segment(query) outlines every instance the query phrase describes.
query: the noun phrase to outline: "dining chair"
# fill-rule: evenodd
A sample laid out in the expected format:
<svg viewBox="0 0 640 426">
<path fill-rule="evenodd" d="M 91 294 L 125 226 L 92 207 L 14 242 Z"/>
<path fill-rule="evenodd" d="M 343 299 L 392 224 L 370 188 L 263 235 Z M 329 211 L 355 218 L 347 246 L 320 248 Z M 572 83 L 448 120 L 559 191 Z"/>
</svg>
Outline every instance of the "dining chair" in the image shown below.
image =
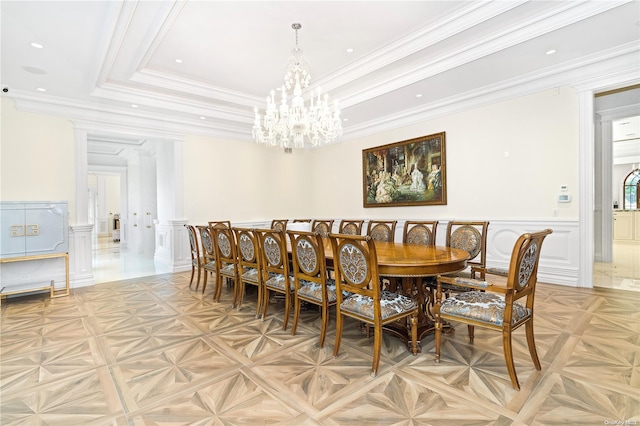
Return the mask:
<svg viewBox="0 0 640 426">
<path fill-rule="evenodd" d="M 360 235 L 362 231 L 362 227 L 365 220 L 341 220 L 339 227 L 339 233 L 342 234 Z"/>
<path fill-rule="evenodd" d="M 382 329 L 383 325 L 403 319 L 409 320 L 411 329 L 412 352 L 415 356 L 418 352 L 417 343 L 417 326 L 418 306 L 416 302 L 407 296 L 382 290 L 379 283 L 376 247 L 373 239 L 369 236 L 359 236 L 340 234 L 330 234 L 336 278 L 336 332 L 334 352 L 334 356 L 338 356 L 343 326 L 343 316 L 349 316 L 374 327 L 374 341 L 372 375 L 376 375 L 379 364 L 382 341 Z"/>
<path fill-rule="evenodd" d="M 318 232 L 325 239 L 332 231 L 334 220 L 313 220 L 312 223 L 311 228 L 313 232 Z"/>
<path fill-rule="evenodd" d="M 209 221 L 208 224 L 210 228 L 214 228 L 221 227 L 231 228 L 231 222 L 229 221 Z"/>
<path fill-rule="evenodd" d="M 194 226 L 185 224 L 188 234 L 190 245 L 191 262 L 192 270 L 189 286 L 190 289 L 195 275 L 195 271 L 197 270 L 197 274 L 196 291 L 197 291 L 200 282 L 203 260 L 200 253 L 200 246 L 199 246 L 196 228 Z"/>
<path fill-rule="evenodd" d="M 284 296 L 285 304 L 285 310 L 283 322 L 283 330 L 286 330 L 291 310 L 293 295 L 295 289 L 289 268 L 289 260 L 287 248 L 286 234 L 284 230 L 270 229 L 259 229 L 255 231 L 258 236 L 261 249 L 262 259 L 261 259 L 264 283 L 264 293 L 261 301 L 262 305 L 262 319 L 266 318 L 270 297 L 270 292 L 275 292 Z"/>
<path fill-rule="evenodd" d="M 213 232 L 216 258 L 217 282 L 218 281 L 214 295 L 214 301 L 219 302 L 220 300 L 223 280 L 229 284 L 232 280 L 234 287 L 234 298 L 233 303 L 235 307 L 235 291 L 238 286 L 239 281 L 238 272 L 238 265 L 236 239 L 234 231 L 229 227 L 223 227 L 221 226 L 212 228 Z"/>
<path fill-rule="evenodd" d="M 406 221 L 404 225 L 403 236 L 403 243 L 429 245 L 435 245 L 438 221 Z"/>
<path fill-rule="evenodd" d="M 204 274 L 202 294 L 204 294 L 206 287 L 209 275 L 217 273 L 215 257 L 215 249 L 213 241 L 213 238 L 210 227 L 208 226 L 196 226 L 199 232 L 202 249 L 202 267 Z M 196 291 L 198 288 L 196 285 Z"/>
<path fill-rule="evenodd" d="M 475 278 L 472 271 L 472 267 L 486 268 L 486 262 L 487 238 L 488 233 L 489 221 L 450 221 L 447 226 L 445 246 L 464 250 L 469 253 L 468 268 L 463 271 L 453 274 L 456 276 L 463 276 L 469 278 Z M 485 278 L 481 272 L 480 278 Z"/>
<path fill-rule="evenodd" d="M 286 231 L 287 223 L 288 223 L 288 219 L 277 220 L 276 218 L 276 220 L 272 220 L 271 225 L 271 229 L 275 229 L 279 231 Z"/>
<path fill-rule="evenodd" d="M 263 287 L 261 253 L 261 249 L 257 233 L 254 229 L 244 228 L 233 228 L 236 236 L 238 261 L 238 282 L 235 289 L 234 305 L 240 311 L 243 301 L 246 284 L 257 286 L 256 318 L 258 318 L 262 309 Z"/>
<path fill-rule="evenodd" d="M 391 242 L 395 242 L 395 230 L 397 221 L 383 221 L 371 220 L 368 224 L 367 233 L 372 239 L 376 241 Z"/>
<path fill-rule="evenodd" d="M 470 328 L 469 340 L 473 344 L 474 336 L 473 330 L 475 326 L 502 332 L 503 351 L 508 372 L 514 389 L 519 391 L 520 387 L 515 370 L 512 347 L 512 331 L 524 325 L 529 351 L 536 370 L 542 369 L 535 346 L 534 331 L 534 301 L 539 261 L 543 239 L 552 232 L 551 228 L 539 232 L 522 234 L 516 242 L 511 256 L 506 286 L 489 285 L 487 281 L 469 278 L 457 278 L 442 276 L 437 277 L 436 303 L 434 307 L 435 325 L 435 345 L 436 361 L 440 362 L 441 341 L 443 321 L 452 321 L 466 323 Z M 454 294 L 443 300 L 443 283 L 467 287 L 470 291 Z"/>
<path fill-rule="evenodd" d="M 294 280 L 294 318 L 291 335 L 295 335 L 299 320 L 302 302 L 319 306 L 321 310 L 321 328 L 318 346 L 323 348 L 329 321 L 329 308 L 336 305 L 336 288 L 335 281 L 328 278 L 327 272 L 323 238 L 318 232 L 288 231 L 292 256 L 292 268 Z"/>
</svg>

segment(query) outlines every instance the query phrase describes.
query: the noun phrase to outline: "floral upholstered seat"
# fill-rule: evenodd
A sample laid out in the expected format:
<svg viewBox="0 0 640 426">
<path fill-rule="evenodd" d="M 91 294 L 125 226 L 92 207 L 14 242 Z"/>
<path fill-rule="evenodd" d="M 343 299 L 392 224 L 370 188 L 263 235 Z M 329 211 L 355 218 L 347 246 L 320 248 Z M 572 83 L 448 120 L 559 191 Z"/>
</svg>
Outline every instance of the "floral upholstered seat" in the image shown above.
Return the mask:
<svg viewBox="0 0 640 426">
<path fill-rule="evenodd" d="M 411 299 L 405 296 L 386 291 L 382 291 L 380 295 L 381 317 L 383 320 L 398 314 L 415 309 L 418 305 Z M 374 308 L 375 300 L 371 297 L 358 294 L 353 294 L 344 299 L 340 306 L 342 311 L 348 312 L 374 320 Z"/>
<path fill-rule="evenodd" d="M 443 302 L 440 308 L 441 314 L 476 320 L 485 323 L 500 326 L 504 322 L 505 302 L 505 296 L 487 292 L 471 291 L 447 299 Z M 531 310 L 517 302 L 514 302 L 511 323 L 514 325 L 531 315 Z"/>
</svg>

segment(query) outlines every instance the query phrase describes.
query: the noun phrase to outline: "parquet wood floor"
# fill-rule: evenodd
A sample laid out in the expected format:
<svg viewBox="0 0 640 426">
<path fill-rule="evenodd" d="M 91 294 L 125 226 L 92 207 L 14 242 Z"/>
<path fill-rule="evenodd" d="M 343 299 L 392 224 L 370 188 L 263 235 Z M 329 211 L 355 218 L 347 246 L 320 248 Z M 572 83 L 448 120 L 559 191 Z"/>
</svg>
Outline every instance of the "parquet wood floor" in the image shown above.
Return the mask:
<svg viewBox="0 0 640 426">
<path fill-rule="evenodd" d="M 248 295 L 240 311 L 231 308 L 232 289 L 224 288 L 221 303 L 213 303 L 211 283 L 204 295 L 188 288 L 189 273 L 177 273 L 125 280 L 74 290 L 69 297 L 51 299 L 45 295 L 24 296 L 3 301 L 1 311 L 0 370 L 0 425 L 255 425 L 567 425 L 640 424 L 640 313 L 637 292 L 597 288 L 581 289 L 539 284 L 536 302 L 536 338 L 543 371 L 535 370 L 528 353 L 523 329 L 515 332 L 514 353 L 522 391 L 513 391 L 505 366 L 500 335 L 477 329 L 474 345 L 468 342 L 465 326 L 443 337 L 442 363 L 435 364 L 433 336 L 423 339 L 422 353 L 414 358 L 396 338 L 385 335 L 378 375 L 371 378 L 372 340 L 361 334 L 357 323 L 347 323 L 339 357 L 332 357 L 335 321 L 331 321 L 325 348 L 318 348 L 319 316 L 314 309 L 304 310 L 296 337 L 282 330 L 282 306 L 273 303 L 265 320 L 255 319 L 255 295 Z"/>
</svg>

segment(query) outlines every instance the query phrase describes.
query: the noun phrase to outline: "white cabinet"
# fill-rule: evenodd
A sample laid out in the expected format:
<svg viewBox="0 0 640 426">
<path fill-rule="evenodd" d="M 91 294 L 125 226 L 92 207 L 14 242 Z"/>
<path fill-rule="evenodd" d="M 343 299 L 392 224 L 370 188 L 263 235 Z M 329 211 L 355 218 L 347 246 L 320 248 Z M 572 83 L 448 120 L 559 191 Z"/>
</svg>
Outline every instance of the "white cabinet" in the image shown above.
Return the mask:
<svg viewBox="0 0 640 426">
<path fill-rule="evenodd" d="M 50 290 L 53 297 L 56 291 L 55 282 L 65 281 L 65 287 L 62 295 L 69 295 L 69 275 L 68 206 L 66 202 L 0 202 L 0 262 L 2 266 L 0 270 L 0 296 L 45 289 Z"/>
<path fill-rule="evenodd" d="M 625 241 L 636 241 L 640 242 L 640 211 L 615 211 L 613 215 L 614 222 L 613 223 L 614 228 L 613 231 L 614 240 Z"/>
<path fill-rule="evenodd" d="M 624 119 L 612 121 L 612 131 L 613 141 L 617 141 L 633 139 L 640 138 L 640 116 L 635 116 Z"/>
</svg>

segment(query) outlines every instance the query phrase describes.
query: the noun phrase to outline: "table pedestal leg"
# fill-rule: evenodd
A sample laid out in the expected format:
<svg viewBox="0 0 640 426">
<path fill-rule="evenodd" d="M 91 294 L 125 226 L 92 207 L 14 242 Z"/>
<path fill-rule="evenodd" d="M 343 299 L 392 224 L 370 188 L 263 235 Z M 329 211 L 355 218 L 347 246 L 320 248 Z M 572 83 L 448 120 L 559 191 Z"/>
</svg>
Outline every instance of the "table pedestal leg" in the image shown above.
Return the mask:
<svg viewBox="0 0 640 426">
<path fill-rule="evenodd" d="M 395 290 L 393 281 L 390 282 L 391 290 L 399 293 L 411 298 L 418 303 L 419 307 L 418 316 L 418 352 L 421 352 L 421 341 L 424 336 L 435 332 L 435 320 L 432 311 L 435 296 L 430 287 L 426 284 L 424 280 L 436 279 L 434 277 L 403 277 L 400 288 L 395 284 Z M 408 350 L 411 350 L 411 326 L 408 318 L 384 326 L 384 330 L 404 340 Z M 449 324 L 443 323 L 443 331 L 448 332 L 450 328 Z"/>
</svg>

